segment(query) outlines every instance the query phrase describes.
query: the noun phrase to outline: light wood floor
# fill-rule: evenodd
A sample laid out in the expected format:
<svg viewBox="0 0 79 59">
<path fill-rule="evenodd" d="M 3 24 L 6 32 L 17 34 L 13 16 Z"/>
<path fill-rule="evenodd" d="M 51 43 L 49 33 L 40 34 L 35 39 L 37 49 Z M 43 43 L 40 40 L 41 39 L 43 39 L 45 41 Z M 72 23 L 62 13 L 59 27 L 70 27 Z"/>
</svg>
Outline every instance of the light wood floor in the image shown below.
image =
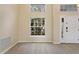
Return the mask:
<svg viewBox="0 0 79 59">
<path fill-rule="evenodd" d="M 17 45 L 12 48 L 7 52 L 5 53 L 8 54 L 78 54 L 79 52 L 79 44 L 59 44 L 45 43 L 18 43 Z"/>
</svg>

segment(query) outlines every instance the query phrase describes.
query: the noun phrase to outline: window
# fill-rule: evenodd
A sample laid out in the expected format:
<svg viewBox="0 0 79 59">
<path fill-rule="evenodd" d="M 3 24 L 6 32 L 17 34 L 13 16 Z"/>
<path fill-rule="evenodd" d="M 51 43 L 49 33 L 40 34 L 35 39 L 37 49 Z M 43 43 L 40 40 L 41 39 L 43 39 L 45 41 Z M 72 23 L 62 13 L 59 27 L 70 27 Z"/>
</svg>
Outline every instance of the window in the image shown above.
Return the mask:
<svg viewBox="0 0 79 59">
<path fill-rule="evenodd" d="M 77 5 L 75 4 L 64 4 L 60 5 L 60 11 L 77 11 Z"/>
<path fill-rule="evenodd" d="M 31 4 L 31 8 L 32 12 L 45 12 L 45 4 Z"/>
<path fill-rule="evenodd" d="M 31 35 L 45 35 L 45 18 L 32 18 L 31 21 L 31 25 L 30 23 L 31 27 Z"/>
</svg>

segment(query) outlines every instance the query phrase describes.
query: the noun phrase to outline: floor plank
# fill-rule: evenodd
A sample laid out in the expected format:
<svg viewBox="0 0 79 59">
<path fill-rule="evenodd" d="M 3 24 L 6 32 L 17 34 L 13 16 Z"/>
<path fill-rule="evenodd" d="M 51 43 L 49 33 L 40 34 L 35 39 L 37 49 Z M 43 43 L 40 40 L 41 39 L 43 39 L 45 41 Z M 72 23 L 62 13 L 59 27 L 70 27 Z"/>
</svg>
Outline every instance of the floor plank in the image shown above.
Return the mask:
<svg viewBox="0 0 79 59">
<path fill-rule="evenodd" d="M 8 54 L 79 54 L 79 44 L 59 44 L 45 43 L 18 43 L 17 45 L 12 48 L 7 52 L 5 53 Z"/>
</svg>

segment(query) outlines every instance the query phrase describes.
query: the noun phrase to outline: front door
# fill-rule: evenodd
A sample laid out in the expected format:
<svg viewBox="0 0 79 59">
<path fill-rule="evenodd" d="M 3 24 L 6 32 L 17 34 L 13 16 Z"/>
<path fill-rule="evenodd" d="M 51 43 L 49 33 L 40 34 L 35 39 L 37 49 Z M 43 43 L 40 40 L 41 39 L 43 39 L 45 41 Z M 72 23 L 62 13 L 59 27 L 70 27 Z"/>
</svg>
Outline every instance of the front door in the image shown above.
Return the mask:
<svg viewBox="0 0 79 59">
<path fill-rule="evenodd" d="M 79 43 L 79 20 L 77 16 L 63 16 L 65 17 L 61 17 L 61 24 L 62 22 L 61 27 L 61 43 Z"/>
</svg>

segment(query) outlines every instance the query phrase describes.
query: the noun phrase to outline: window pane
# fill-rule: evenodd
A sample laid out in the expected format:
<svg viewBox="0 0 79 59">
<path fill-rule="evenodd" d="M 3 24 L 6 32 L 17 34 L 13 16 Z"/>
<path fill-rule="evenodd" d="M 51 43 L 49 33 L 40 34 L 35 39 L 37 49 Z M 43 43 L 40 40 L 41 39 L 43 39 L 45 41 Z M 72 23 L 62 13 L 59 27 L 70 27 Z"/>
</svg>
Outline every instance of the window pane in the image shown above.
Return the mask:
<svg viewBox="0 0 79 59">
<path fill-rule="evenodd" d="M 77 11 L 77 5 L 75 4 L 63 4 L 65 5 L 60 5 L 60 11 Z"/>
<path fill-rule="evenodd" d="M 32 18 L 31 21 L 31 35 L 45 35 L 45 18 Z M 33 25 L 34 24 L 36 25 Z"/>
<path fill-rule="evenodd" d="M 31 4 L 31 8 L 32 12 L 45 12 L 45 4 Z"/>
</svg>

